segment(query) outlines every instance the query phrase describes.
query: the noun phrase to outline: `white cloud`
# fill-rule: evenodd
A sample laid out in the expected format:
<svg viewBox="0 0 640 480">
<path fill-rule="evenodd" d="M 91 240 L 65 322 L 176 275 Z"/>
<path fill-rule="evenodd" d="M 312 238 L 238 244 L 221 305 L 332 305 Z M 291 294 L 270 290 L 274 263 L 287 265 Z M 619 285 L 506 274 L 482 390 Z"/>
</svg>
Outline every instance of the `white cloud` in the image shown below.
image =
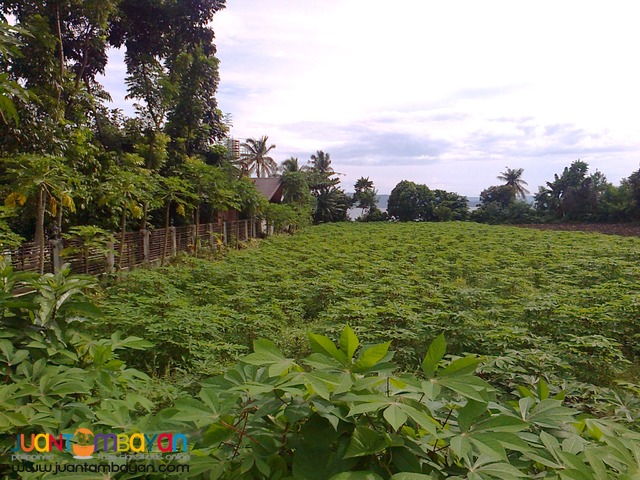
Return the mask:
<svg viewBox="0 0 640 480">
<path fill-rule="evenodd" d="M 615 182 L 638 169 L 640 138 L 636 112 L 640 111 L 640 70 L 636 65 L 636 47 L 640 42 L 640 30 L 636 28 L 636 2 L 625 0 L 611 3 L 538 0 L 441 1 L 429 0 L 402 0 L 392 3 L 380 0 L 232 0 L 214 19 L 221 78 L 218 100 L 222 111 L 233 113 L 235 137 L 243 138 L 267 134 L 277 146 L 275 156 L 280 161 L 294 154 L 304 161 L 319 148 L 331 153 L 336 170 L 344 172 L 343 183 L 348 190 L 359 176 L 371 176 L 380 192 L 388 193 L 399 180 L 409 179 L 475 196 L 484 188 L 498 182 L 495 178 L 506 166 L 523 168 L 532 191 L 578 157 L 588 162 L 592 170 L 599 169 Z M 122 80 L 108 90 L 123 96 Z"/>
</svg>

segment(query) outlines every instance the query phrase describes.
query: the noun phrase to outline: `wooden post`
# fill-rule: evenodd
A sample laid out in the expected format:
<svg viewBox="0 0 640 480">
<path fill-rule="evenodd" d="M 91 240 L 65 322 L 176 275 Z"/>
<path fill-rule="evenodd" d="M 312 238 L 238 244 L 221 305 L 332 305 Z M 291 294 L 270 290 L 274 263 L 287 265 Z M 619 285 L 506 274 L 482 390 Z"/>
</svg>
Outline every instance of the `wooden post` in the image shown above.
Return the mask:
<svg viewBox="0 0 640 480">
<path fill-rule="evenodd" d="M 214 248 L 216 243 L 215 241 L 214 224 L 212 223 L 208 223 L 209 241 L 211 250 L 212 252 Z"/>
<path fill-rule="evenodd" d="M 57 273 L 61 270 L 61 266 L 60 253 L 63 245 L 62 244 L 63 241 L 60 239 L 55 239 L 50 241 L 51 245 L 51 258 L 53 273 Z"/>
<path fill-rule="evenodd" d="M 110 241 L 107 244 L 108 252 L 106 258 L 106 269 L 107 273 L 111 273 L 114 271 L 115 267 L 115 246 L 114 242 Z"/>
<path fill-rule="evenodd" d="M 148 265 L 150 256 L 149 255 L 150 247 L 149 243 L 150 239 L 150 233 L 148 230 L 144 229 L 140 231 L 142 235 L 143 241 L 143 260 L 146 265 L 147 263 Z"/>
<path fill-rule="evenodd" d="M 195 244 L 197 237 L 197 226 L 195 225 L 191 225 L 190 228 L 190 242 L 193 246 L 194 244 L 194 251 L 195 249 Z"/>
<path fill-rule="evenodd" d="M 248 224 L 249 220 L 245 218 L 244 223 L 244 241 L 248 241 L 249 239 L 249 233 Z"/>
<path fill-rule="evenodd" d="M 255 238 L 257 234 L 256 233 L 256 218 L 254 217 L 252 221 L 252 238 Z"/>
<path fill-rule="evenodd" d="M 171 255 L 172 257 L 177 255 L 177 243 L 176 228 L 172 226 L 170 227 L 171 245 Z"/>
<path fill-rule="evenodd" d="M 228 243 L 228 237 L 227 226 L 227 222 L 225 221 L 223 221 L 223 242 L 226 246 Z"/>
</svg>

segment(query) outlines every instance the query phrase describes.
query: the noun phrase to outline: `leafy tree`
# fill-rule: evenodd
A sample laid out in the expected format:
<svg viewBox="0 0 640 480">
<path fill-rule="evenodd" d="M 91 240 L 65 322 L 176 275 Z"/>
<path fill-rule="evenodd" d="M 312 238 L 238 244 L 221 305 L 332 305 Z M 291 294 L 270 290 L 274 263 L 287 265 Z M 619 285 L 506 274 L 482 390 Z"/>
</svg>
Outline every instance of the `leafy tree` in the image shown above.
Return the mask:
<svg viewBox="0 0 640 480">
<path fill-rule="evenodd" d="M 299 172 L 303 171 L 305 167 L 299 165 L 299 161 L 297 157 L 290 157 L 282 162 L 281 167 L 282 174 L 292 172 Z"/>
<path fill-rule="evenodd" d="M 268 136 L 263 136 L 256 140 L 252 138 L 248 139 L 240 146 L 246 150 L 242 155 L 241 159 L 243 172 L 247 174 L 255 173 L 258 178 L 273 176 L 277 169 L 277 164 L 273 158 L 268 155 L 271 150 L 277 147 L 275 144 L 268 145 Z"/>
<path fill-rule="evenodd" d="M 106 176 L 106 180 L 102 189 L 102 203 L 120 212 L 120 237 L 118 253 L 118 267 L 123 268 L 123 259 L 127 221 L 129 213 L 133 218 L 141 219 L 144 215 L 144 204 L 157 198 L 155 194 L 157 184 L 151 172 L 141 167 L 143 160 L 135 154 L 125 154 L 120 164 L 111 166 Z"/>
<path fill-rule="evenodd" d="M 115 239 L 111 233 L 105 230 L 95 226 L 77 226 L 72 228 L 69 232 L 63 235 L 67 240 L 81 240 L 80 245 L 73 245 L 65 247 L 60 254 L 64 257 L 80 253 L 82 256 L 85 274 L 90 274 L 89 255 L 92 253 L 97 253 L 106 257 L 112 250 Z"/>
<path fill-rule="evenodd" d="M 311 155 L 309 164 L 306 173 L 308 183 L 311 193 L 315 198 L 314 223 L 333 222 L 346 220 L 348 215 L 348 210 L 351 205 L 351 201 L 344 191 L 338 187 L 340 182 L 338 175 L 332 168 L 330 154 L 320 150 Z"/>
<path fill-rule="evenodd" d="M 526 194 L 531 193 L 523 186 L 529 184 L 521 178 L 524 171 L 522 168 L 512 169 L 507 166 L 505 172 L 501 172 L 501 174 L 497 177 L 498 179 L 506 182 L 505 185 L 509 187 L 513 190 L 515 196 L 519 196 L 523 199 L 526 199 Z"/>
<path fill-rule="evenodd" d="M 159 179 L 160 184 L 159 193 L 165 204 L 165 219 L 164 223 L 165 233 L 162 251 L 161 265 L 164 265 L 168 248 L 170 221 L 170 214 L 172 206 L 175 206 L 176 213 L 182 216 L 186 215 L 185 207 L 193 203 L 198 200 L 193 190 L 193 185 L 184 178 L 177 176 L 166 176 Z"/>
<path fill-rule="evenodd" d="M 388 200 L 388 206 L 387 210 L 390 216 L 396 218 L 401 221 L 410 221 L 418 218 L 418 203 L 419 199 L 417 185 L 413 181 L 403 180 L 396 185 L 392 191 Z"/>
<path fill-rule="evenodd" d="M 12 122 L 17 125 L 19 121 L 19 116 L 16 108 L 15 101 L 27 102 L 29 96 L 27 91 L 15 80 L 10 77 L 9 73 L 4 72 L 0 74 L 0 120 L 6 124 Z M 0 18 L 0 69 L 7 70 L 10 63 L 11 59 L 20 56 L 20 52 L 19 47 L 22 45 L 16 35 L 19 31 L 24 35 L 26 32 L 11 26 L 2 18 Z"/>
<path fill-rule="evenodd" d="M 364 216 L 373 208 L 377 206 L 377 191 L 374 187 L 373 182 L 367 177 L 361 177 L 356 182 L 354 186 L 355 190 L 353 197 L 353 202 L 356 207 L 362 209 L 362 216 Z"/>
<path fill-rule="evenodd" d="M 22 155 L 14 159 L 7 160 L 7 179 L 11 182 L 9 188 L 10 193 L 5 197 L 5 205 L 12 208 L 23 205 L 28 201 L 35 202 L 36 217 L 35 228 L 35 243 L 38 253 L 38 270 L 41 274 L 44 270 L 45 244 L 45 220 L 48 204 L 51 215 L 56 215 L 56 208 L 66 207 L 73 211 L 75 206 L 68 187 L 72 174 L 70 169 L 66 167 L 62 159 L 58 157 L 34 155 Z"/>
<path fill-rule="evenodd" d="M 396 185 L 390 194 L 387 211 L 389 215 L 401 221 L 435 221 L 464 220 L 468 217 L 467 198 L 454 193 L 438 189 L 432 190 L 425 185 L 403 180 Z"/>
<path fill-rule="evenodd" d="M 310 192 L 310 190 L 305 172 L 299 171 L 284 171 L 281 175 L 281 179 L 283 187 L 283 202 L 288 204 L 307 205 L 313 204 L 314 200 Z"/>
<path fill-rule="evenodd" d="M 577 159 L 570 166 L 565 168 L 561 176 L 555 173 L 553 182 L 547 182 L 547 188 L 541 187 L 535 197 L 535 206 L 537 210 L 547 213 L 560 220 L 581 220 L 592 218 L 597 211 L 598 201 L 606 187 L 607 183 L 606 179 L 599 171 L 588 176 L 588 164 Z"/>
</svg>

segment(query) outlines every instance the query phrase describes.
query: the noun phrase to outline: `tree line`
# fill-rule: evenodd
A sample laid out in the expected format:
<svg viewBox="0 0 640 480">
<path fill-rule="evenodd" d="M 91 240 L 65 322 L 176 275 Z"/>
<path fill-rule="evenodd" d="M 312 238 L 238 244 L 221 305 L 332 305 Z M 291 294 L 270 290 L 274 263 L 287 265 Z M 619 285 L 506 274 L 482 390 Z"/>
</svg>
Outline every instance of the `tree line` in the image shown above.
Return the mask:
<svg viewBox="0 0 640 480">
<path fill-rule="evenodd" d="M 533 197 L 533 203 L 525 202 L 525 195 L 531 193 L 523 186 L 528 184 L 522 179 L 523 169 L 507 169 L 497 178 L 506 182 L 502 185 L 488 187 L 481 193 L 479 208 L 473 212 L 472 218 L 478 221 L 494 223 L 595 222 L 627 222 L 640 220 L 640 170 L 623 179 L 617 187 L 608 181 L 605 175 L 598 171 L 590 173 L 588 163 L 576 159 L 559 174 L 554 174 L 553 180 L 540 187 Z"/>
<path fill-rule="evenodd" d="M 90 242 L 118 230 L 122 249 L 126 230 L 219 221 L 223 212 L 236 211 L 242 219 L 259 215 L 279 224 L 331 221 L 346 218 L 347 199 L 331 166 L 330 155 L 320 151 L 313 155 L 308 166 L 281 172 L 286 189 L 285 206 L 268 205 L 249 177 L 276 174 L 267 137 L 245 140 L 240 157 L 226 145 L 233 119 L 219 110 L 215 96 L 219 80 L 214 34 L 210 25 L 214 14 L 226 6 L 224 0 L 169 1 L 165 0 L 46 1 L 12 0 L 0 4 L 0 196 L 5 202 L 0 211 L 0 244 L 4 249 L 32 239 L 41 253 L 40 267 L 42 271 L 46 238 L 58 238 L 70 232 Z M 125 51 L 127 99 L 132 100 L 136 114 L 126 117 L 121 110 L 109 108 L 110 93 L 98 82 L 99 75 L 105 72 L 110 47 Z"/>
</svg>

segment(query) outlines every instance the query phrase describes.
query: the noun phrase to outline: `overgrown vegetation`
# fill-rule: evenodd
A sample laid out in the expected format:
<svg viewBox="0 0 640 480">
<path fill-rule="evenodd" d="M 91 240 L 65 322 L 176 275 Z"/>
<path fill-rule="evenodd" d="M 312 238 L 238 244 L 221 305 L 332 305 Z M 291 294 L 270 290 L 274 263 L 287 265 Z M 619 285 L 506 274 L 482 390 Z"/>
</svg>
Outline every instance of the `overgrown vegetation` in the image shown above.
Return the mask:
<svg viewBox="0 0 640 480">
<path fill-rule="evenodd" d="M 392 339 L 399 366 L 413 372 L 426 352 L 426 341 L 445 331 L 452 354 L 472 352 L 486 357 L 486 374 L 508 389 L 533 382 L 535 377 L 543 375 L 553 385 L 565 384 L 574 404 L 606 416 L 627 411 L 637 414 L 638 331 L 638 239 L 566 232 L 547 232 L 461 223 L 362 224 L 325 225 L 308 229 L 293 237 L 277 237 L 266 240 L 260 249 L 235 252 L 224 262 L 215 264 L 193 259 L 174 268 L 133 272 L 108 290 L 102 302 L 108 318 L 105 334 L 120 328 L 131 334 L 146 331 L 146 337 L 157 345 L 153 355 L 135 365 L 160 376 L 179 368 L 195 375 L 210 375 L 250 348 L 252 339 L 270 337 L 286 354 L 299 358 L 307 354 L 306 331 L 335 335 L 348 323 L 365 343 Z"/>
<path fill-rule="evenodd" d="M 457 223 L 357 224 L 314 226 L 294 236 L 269 238 L 259 248 L 234 252 L 222 263 L 192 258 L 175 267 L 131 272 L 102 295 L 103 317 L 82 294 L 94 283 L 90 277 L 16 274 L 3 263 L 1 362 L 8 375 L 0 386 L 3 454 L 14 445 L 16 433 L 72 432 L 80 426 L 129 435 L 138 432 L 184 432 L 189 438 L 190 458 L 136 461 L 140 463 L 188 464 L 191 471 L 180 478 L 271 479 L 408 479 L 611 478 L 632 479 L 638 472 L 640 390 L 637 385 L 638 333 L 636 304 L 638 240 Z M 36 291 L 18 299 L 11 292 L 19 285 L 28 285 Z M 163 475 L 128 473 L 121 478 L 167 478 Z M 73 462 L 69 455 L 57 452 L 55 462 Z M 41 478 L 41 474 L 24 473 L 21 478 Z"/>
</svg>

